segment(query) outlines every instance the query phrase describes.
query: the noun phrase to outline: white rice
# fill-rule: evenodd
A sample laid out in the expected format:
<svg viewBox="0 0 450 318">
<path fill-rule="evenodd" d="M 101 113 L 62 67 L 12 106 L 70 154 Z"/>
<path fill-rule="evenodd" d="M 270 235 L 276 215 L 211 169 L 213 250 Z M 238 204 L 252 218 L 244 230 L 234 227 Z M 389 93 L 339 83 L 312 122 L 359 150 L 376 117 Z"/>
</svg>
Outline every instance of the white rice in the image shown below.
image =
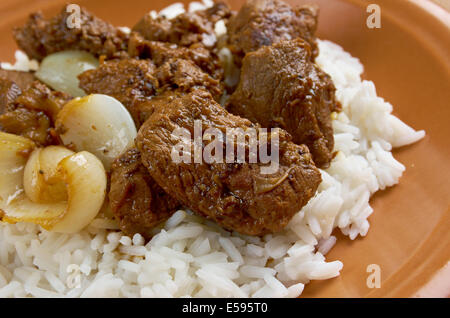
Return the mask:
<svg viewBox="0 0 450 318">
<path fill-rule="evenodd" d="M 74 235 L 50 233 L 33 224 L 0 224 L 0 297 L 298 297 L 310 280 L 323 280 L 338 276 L 343 265 L 340 261 L 326 262 L 324 256 L 337 241 L 331 232 L 337 227 L 351 239 L 368 234 L 369 225 L 368 218 L 373 211 L 369 204 L 370 195 L 397 183 L 406 168 L 392 157 L 391 148 L 415 142 L 425 136 L 423 131 L 416 132 L 391 114 L 392 106 L 376 95 L 374 83 L 361 80 L 363 66 L 336 44 L 326 41 L 319 41 L 320 54 L 316 63 L 331 76 L 337 88 L 337 97 L 344 109 L 333 120 L 337 154 L 329 169 L 322 171 L 323 180 L 316 195 L 291 221 L 284 232 L 259 238 L 226 232 L 216 225 L 194 215 L 188 211 L 177 211 L 147 245 L 140 234 L 130 238 L 117 231 L 114 222 L 97 219 L 86 229 Z M 17 63 L 8 68 L 27 70 L 37 68 L 21 53 L 16 53 Z M 202 7 L 198 3 L 190 5 L 190 10 L 197 10 Z"/>
</svg>

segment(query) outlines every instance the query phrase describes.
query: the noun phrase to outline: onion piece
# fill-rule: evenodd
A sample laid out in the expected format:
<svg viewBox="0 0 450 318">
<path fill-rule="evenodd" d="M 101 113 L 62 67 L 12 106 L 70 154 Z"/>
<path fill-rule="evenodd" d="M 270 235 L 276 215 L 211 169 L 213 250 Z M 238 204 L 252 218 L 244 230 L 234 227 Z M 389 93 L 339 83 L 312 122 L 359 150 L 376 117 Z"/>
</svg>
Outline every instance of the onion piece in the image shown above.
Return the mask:
<svg viewBox="0 0 450 318">
<path fill-rule="evenodd" d="M 97 156 L 102 162 L 106 170 L 109 170 L 114 159 L 120 155 L 125 150 L 133 145 L 137 134 L 136 127 L 132 118 L 128 111 L 119 101 L 112 97 L 100 94 L 93 94 L 82 98 L 77 98 L 67 103 L 59 113 L 56 122 L 56 127 L 64 144 L 69 145 L 77 151 L 86 150 Z"/>
<path fill-rule="evenodd" d="M 38 203 L 48 203 L 58 201 L 67 201 L 67 193 L 65 183 L 61 179 L 56 177 L 58 163 L 64 158 L 73 154 L 75 152 L 60 146 L 51 146 L 41 149 L 37 149 L 32 153 L 25 166 L 24 173 L 24 187 L 25 193 L 31 201 Z"/>
<path fill-rule="evenodd" d="M 58 165 L 58 173 L 67 184 L 68 198 L 68 206 L 67 211 L 63 217 L 53 227 L 51 231 L 67 233 L 75 233 L 87 226 L 96 216 L 102 207 L 106 194 L 107 179 L 105 171 L 101 162 L 95 156 L 88 152 L 82 151 L 63 159 Z"/>
<path fill-rule="evenodd" d="M 98 59 L 88 52 L 80 51 L 63 51 L 55 53 L 49 55 L 43 59 L 38 70 L 35 74 L 37 78 L 55 90 L 64 92 L 72 96 L 77 97 L 85 96 L 86 94 L 79 86 L 78 75 L 88 70 L 93 69 L 98 67 L 99 63 Z"/>
<path fill-rule="evenodd" d="M 47 151 L 47 148 L 34 150 L 34 144 L 28 139 L 18 136 L 0 132 L 0 179 L 0 221 L 9 223 L 28 222 L 40 225 L 47 230 L 62 233 L 74 233 L 79 231 L 89 224 L 95 217 L 101 208 L 105 199 L 107 179 L 106 174 L 101 162 L 93 155 L 87 152 L 76 153 L 67 155 L 69 151 L 61 147 L 54 147 Z M 29 163 L 28 169 L 44 168 L 46 172 L 54 174 L 47 178 L 56 184 L 60 182 L 64 183 L 67 193 L 67 200 L 41 203 L 33 202 L 25 192 L 24 180 L 30 181 L 24 175 L 24 171 L 27 164 L 27 156 L 33 151 L 30 158 L 34 160 Z M 39 180 L 38 188 L 29 190 L 39 198 L 49 199 L 47 195 L 53 192 L 47 190 L 55 184 L 42 185 L 46 178 Z M 63 159 L 57 163 L 57 159 L 48 161 L 44 164 L 41 160 L 50 154 Z M 40 191 L 48 191 L 45 195 L 38 193 Z"/>
</svg>

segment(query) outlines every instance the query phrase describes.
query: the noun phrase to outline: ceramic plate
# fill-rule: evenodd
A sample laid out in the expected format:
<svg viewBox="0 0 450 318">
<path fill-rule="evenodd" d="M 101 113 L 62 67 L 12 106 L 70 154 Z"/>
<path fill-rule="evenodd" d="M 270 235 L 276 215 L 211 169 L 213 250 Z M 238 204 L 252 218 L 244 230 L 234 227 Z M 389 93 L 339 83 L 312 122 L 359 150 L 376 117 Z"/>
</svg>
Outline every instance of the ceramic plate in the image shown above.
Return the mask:
<svg viewBox="0 0 450 318">
<path fill-rule="evenodd" d="M 321 0 L 295 1 L 290 3 L 317 2 L 321 9 L 318 37 L 336 42 L 353 55 L 359 58 L 365 67 L 364 78 L 374 81 L 379 95 L 394 105 L 394 114 L 413 127 L 426 130 L 426 137 L 416 144 L 395 150 L 394 156 L 407 167 L 399 185 L 376 194 L 371 201 L 374 211 L 369 219 L 371 227 L 367 236 L 353 241 L 337 233 L 338 243 L 327 256 L 328 260 L 343 260 L 344 266 L 339 277 L 331 280 L 313 282 L 306 287 L 302 297 L 379 297 L 450 296 L 450 277 L 448 269 L 442 269 L 450 259 L 450 104 L 450 13 L 428 0 L 378 0 L 374 1 L 354 0 Z M 49 15 L 57 13 L 66 0 L 2 0 L 0 4 L 0 32 L 2 39 L 0 46 L 0 61 L 12 61 L 16 47 L 11 34 L 12 27 L 23 24 L 29 13 L 40 10 Z M 102 18 L 118 26 L 131 26 L 150 10 L 159 10 L 170 4 L 169 0 L 80 0 L 75 1 Z M 368 289 L 366 282 L 368 276 L 367 267 L 371 264 L 378 264 L 381 270 L 381 289 Z M 377 3 L 381 9 L 381 28 L 369 29 L 366 22 L 370 14 L 367 10 L 368 3 Z M 232 7 L 237 10 L 244 1 L 230 0 Z"/>
</svg>

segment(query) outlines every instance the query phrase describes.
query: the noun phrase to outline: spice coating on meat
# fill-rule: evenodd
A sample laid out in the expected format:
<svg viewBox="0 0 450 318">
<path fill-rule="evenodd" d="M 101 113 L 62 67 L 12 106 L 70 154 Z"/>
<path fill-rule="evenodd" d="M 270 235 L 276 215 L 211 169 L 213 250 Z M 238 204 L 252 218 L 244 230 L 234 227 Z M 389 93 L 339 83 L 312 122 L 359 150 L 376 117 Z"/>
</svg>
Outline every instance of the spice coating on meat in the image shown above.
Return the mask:
<svg viewBox="0 0 450 318">
<path fill-rule="evenodd" d="M 140 113 L 140 105 L 154 95 L 159 86 L 158 80 L 154 76 L 155 66 L 152 62 L 147 60 L 126 59 L 114 60 L 104 61 L 98 68 L 87 71 L 79 75 L 79 87 L 83 89 L 87 94 L 105 94 L 113 97 L 120 101 L 128 110 L 138 127 L 142 124 Z"/>
<path fill-rule="evenodd" d="M 246 53 L 253 52 L 263 46 L 269 46 L 284 40 L 290 40 L 300 37 L 309 43 L 312 48 L 312 57 L 316 56 L 318 52 L 314 34 L 316 30 L 318 19 L 318 10 L 317 6 L 305 5 L 293 8 L 289 5 L 281 1 L 275 0 L 250 0 L 243 5 L 237 15 L 231 18 L 227 26 L 227 31 L 229 39 L 228 43 L 231 51 L 237 55 L 237 62 L 244 57 Z"/>
<path fill-rule="evenodd" d="M 251 235 L 262 235 L 281 231 L 291 219 L 314 195 L 321 181 L 321 175 L 317 167 L 326 168 L 332 159 L 334 146 L 331 113 L 340 107 L 334 96 L 335 88 L 330 78 L 313 63 L 318 51 L 314 34 L 317 27 L 318 9 L 311 5 L 292 7 L 278 0 L 249 0 L 236 15 L 225 3 L 217 2 L 209 9 L 183 13 L 171 19 L 147 15 L 140 20 L 129 35 L 82 9 L 80 27 L 70 28 L 67 23 L 69 15 L 65 10 L 52 19 L 45 20 L 40 13 L 31 15 L 25 26 L 14 31 L 17 44 L 32 58 L 41 60 L 51 53 L 66 50 L 84 50 L 100 58 L 100 65 L 79 75 L 80 87 L 88 94 L 106 94 L 119 100 L 129 111 L 139 131 L 133 148 L 126 151 L 114 161 L 110 173 L 109 204 L 123 232 L 129 235 L 139 233 L 148 239 L 155 233 L 154 228 L 164 222 L 179 208 L 185 207 L 229 230 Z M 32 139 L 41 147 L 60 142 L 54 127 L 55 117 L 70 96 L 54 91 L 34 79 L 34 74 L 21 72 L 7 73 L 0 69 L 0 129 Z M 223 133 L 223 154 L 227 153 L 228 129 L 256 130 L 257 146 L 270 148 L 279 137 L 279 169 L 268 175 L 261 171 L 268 164 L 261 162 L 261 150 L 257 153 L 258 161 L 249 163 L 250 145 L 245 146 L 245 163 L 236 159 L 230 163 L 205 162 L 174 162 L 172 155 L 174 147 L 182 140 L 195 145 L 193 135 L 197 121 L 202 121 L 201 130 L 215 129 Z M 230 49 L 241 72 L 240 82 L 231 97 L 223 94 L 225 85 L 223 64 L 228 61 L 221 50 L 225 45 Z M 192 136 L 179 138 L 173 131 L 181 128 L 186 129 Z M 223 33 L 219 20 L 228 26 L 227 35 L 216 37 L 215 29 Z M 214 143 L 205 137 L 200 144 L 203 151 Z M 261 128 L 282 128 L 267 135 Z M 228 98 L 226 109 L 217 103 Z M 261 141 L 260 136 L 266 136 L 268 141 Z"/>
<path fill-rule="evenodd" d="M 201 43 L 193 44 L 189 48 L 166 42 L 154 41 L 150 41 L 146 40 L 138 33 L 133 32 L 130 36 L 130 40 L 128 46 L 128 53 L 130 57 L 137 57 L 143 59 L 151 59 L 158 67 L 170 59 L 182 59 L 191 61 L 205 72 L 217 80 L 221 80 L 223 77 L 223 69 L 217 55 L 211 51 L 207 49 Z"/>
<path fill-rule="evenodd" d="M 5 71 L 1 75 L 11 75 L 6 78 L 0 78 L 0 83 L 2 107 L 2 112 L 0 112 L 0 130 L 6 132 L 23 136 L 32 140 L 39 145 L 44 146 L 58 143 L 57 135 L 53 128 L 56 117 L 59 111 L 71 98 L 70 96 L 61 92 L 53 91 L 44 84 L 38 81 L 31 82 L 30 74 L 17 72 Z M 19 83 L 20 87 L 10 79 L 14 79 Z"/>
<path fill-rule="evenodd" d="M 208 89 L 218 100 L 222 94 L 222 88 L 219 81 L 214 79 L 204 72 L 197 66 L 189 60 L 170 58 L 164 62 L 157 68 L 151 60 L 140 60 L 128 58 L 126 59 L 105 61 L 96 69 L 89 70 L 79 75 L 80 84 L 79 85 L 86 93 L 91 94 L 97 93 L 109 95 L 117 99 L 128 109 L 132 116 L 137 127 L 141 126 L 152 112 L 150 111 L 153 107 L 153 98 L 167 91 L 176 91 L 179 93 L 187 93 L 199 87 Z"/>
<path fill-rule="evenodd" d="M 186 12 L 179 15 L 172 19 L 161 16 L 155 18 L 148 14 L 143 17 L 131 30 L 141 34 L 146 40 L 168 42 L 188 47 L 197 43 L 201 43 L 210 48 L 214 47 L 216 43 L 214 32 L 215 23 L 220 20 L 225 19 L 231 16 L 231 12 L 227 5 L 222 2 L 217 2 L 210 8 L 193 12 Z"/>
<path fill-rule="evenodd" d="M 139 233 L 149 240 L 153 228 L 169 218 L 180 206 L 178 201 L 168 196 L 149 174 L 147 169 L 142 165 L 139 151 L 135 148 L 131 148 L 114 161 L 111 170 L 111 185 L 109 195 L 109 203 L 115 217 L 119 222 L 119 226 L 124 233 L 131 236 L 137 233 Z"/>
<path fill-rule="evenodd" d="M 150 117 L 140 129 L 136 141 L 142 156 L 142 161 L 156 182 L 171 196 L 175 198 L 194 211 L 215 221 L 227 229 L 250 235 L 260 235 L 270 232 L 280 231 L 289 221 L 308 201 L 314 194 L 321 180 L 320 173 L 313 163 L 309 152 L 306 146 L 298 146 L 290 141 L 290 135 L 280 129 L 279 136 L 279 168 L 274 174 L 266 175 L 261 173 L 262 164 L 258 163 L 196 163 L 173 162 L 171 155 L 173 147 L 180 141 L 172 135 L 175 129 L 184 128 L 193 134 L 195 120 L 201 120 L 203 131 L 209 128 L 217 128 L 225 134 L 226 128 L 256 129 L 260 127 L 247 120 L 230 114 L 217 103 L 207 91 L 197 90 L 172 101 L 164 108 Z"/>
<path fill-rule="evenodd" d="M 219 100 L 223 92 L 222 84 L 204 72 L 189 60 L 177 59 L 170 59 L 156 70 L 155 74 L 159 81 L 161 88 L 166 89 L 178 90 L 186 93 L 199 88 L 205 89 L 211 93 L 215 100 Z"/>
<path fill-rule="evenodd" d="M 36 80 L 33 74 L 31 73 L 19 71 L 13 71 L 0 69 L 0 115 L 6 112 L 10 111 L 14 109 L 14 102 L 18 96 L 20 96 L 24 90 L 28 89 L 35 80 Z"/>
<path fill-rule="evenodd" d="M 104 56 L 110 58 L 118 54 L 122 51 L 126 51 L 126 47 L 128 39 L 128 35 L 110 24 L 101 20 L 84 9 L 81 8 L 79 26 L 75 25 L 71 28 L 68 23 L 71 13 L 67 12 L 65 6 L 60 14 L 46 21 L 41 13 L 37 13 L 31 14 L 28 21 L 23 27 L 14 29 L 14 36 L 18 45 L 29 57 L 40 61 L 48 55 L 57 52 L 67 50 L 82 50 L 87 51 L 97 56 Z"/>
<path fill-rule="evenodd" d="M 268 128 L 275 127 L 283 128 L 293 136 L 293 142 L 307 145 L 313 156 L 314 162 L 320 167 L 327 167 L 332 158 L 334 145 L 333 130 L 331 123 L 331 112 L 339 110 L 339 105 L 335 98 L 335 88 L 329 76 L 318 68 L 310 59 L 311 55 L 310 46 L 304 41 L 300 39 L 285 41 L 269 46 L 263 47 L 255 52 L 249 53 L 244 57 L 239 85 L 231 97 L 227 109 L 232 113 L 247 118 Z"/>
<path fill-rule="evenodd" d="M 1 79 L 0 82 L 0 115 L 6 112 L 12 111 L 14 109 L 13 104 L 16 99 L 22 92 L 20 88 L 15 82 L 5 79 Z"/>
<path fill-rule="evenodd" d="M 21 71 L 9 70 L 0 69 L 0 79 L 3 80 L 8 80 L 13 82 L 23 91 L 30 87 L 36 79 L 33 73 Z"/>
</svg>

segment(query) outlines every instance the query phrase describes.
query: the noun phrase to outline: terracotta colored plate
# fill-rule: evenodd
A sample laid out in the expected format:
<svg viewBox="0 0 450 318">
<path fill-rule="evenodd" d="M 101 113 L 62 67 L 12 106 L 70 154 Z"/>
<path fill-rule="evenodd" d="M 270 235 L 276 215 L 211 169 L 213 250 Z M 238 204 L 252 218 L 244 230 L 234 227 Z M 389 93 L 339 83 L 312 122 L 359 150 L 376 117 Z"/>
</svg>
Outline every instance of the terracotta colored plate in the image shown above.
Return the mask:
<svg viewBox="0 0 450 318">
<path fill-rule="evenodd" d="M 305 290 L 304 297 L 405 297 L 419 295 L 450 296 L 450 274 L 445 271 L 426 288 L 422 289 L 450 259 L 450 142 L 450 104 L 450 13 L 427 0 L 374 0 L 381 8 L 381 29 L 369 29 L 366 25 L 368 0 L 292 0 L 291 3 L 316 2 L 322 7 L 318 34 L 320 38 L 332 40 L 360 59 L 365 66 L 364 77 L 375 82 L 379 94 L 394 105 L 396 115 L 415 128 L 427 130 L 427 137 L 418 143 L 395 151 L 395 155 L 407 168 L 400 184 L 375 196 L 372 201 L 375 212 L 370 218 L 371 227 L 367 237 L 351 241 L 338 233 L 339 241 L 327 257 L 331 260 L 340 259 L 345 263 L 340 277 L 331 280 L 311 283 Z M 49 14 L 56 13 L 67 0 L 2 0 L 0 4 L 0 30 L 2 37 L 0 44 L 0 61 L 11 61 L 16 48 L 10 32 L 13 26 L 21 25 L 29 12 L 41 10 Z M 116 25 L 131 26 L 146 12 L 152 9 L 158 10 L 170 4 L 169 0 L 150 1 L 146 0 L 80 0 L 76 2 L 86 7 L 100 17 Z M 369 289 L 366 284 L 368 264 L 378 264 L 381 269 L 381 289 Z M 229 0 L 235 10 L 243 1 Z"/>
</svg>

